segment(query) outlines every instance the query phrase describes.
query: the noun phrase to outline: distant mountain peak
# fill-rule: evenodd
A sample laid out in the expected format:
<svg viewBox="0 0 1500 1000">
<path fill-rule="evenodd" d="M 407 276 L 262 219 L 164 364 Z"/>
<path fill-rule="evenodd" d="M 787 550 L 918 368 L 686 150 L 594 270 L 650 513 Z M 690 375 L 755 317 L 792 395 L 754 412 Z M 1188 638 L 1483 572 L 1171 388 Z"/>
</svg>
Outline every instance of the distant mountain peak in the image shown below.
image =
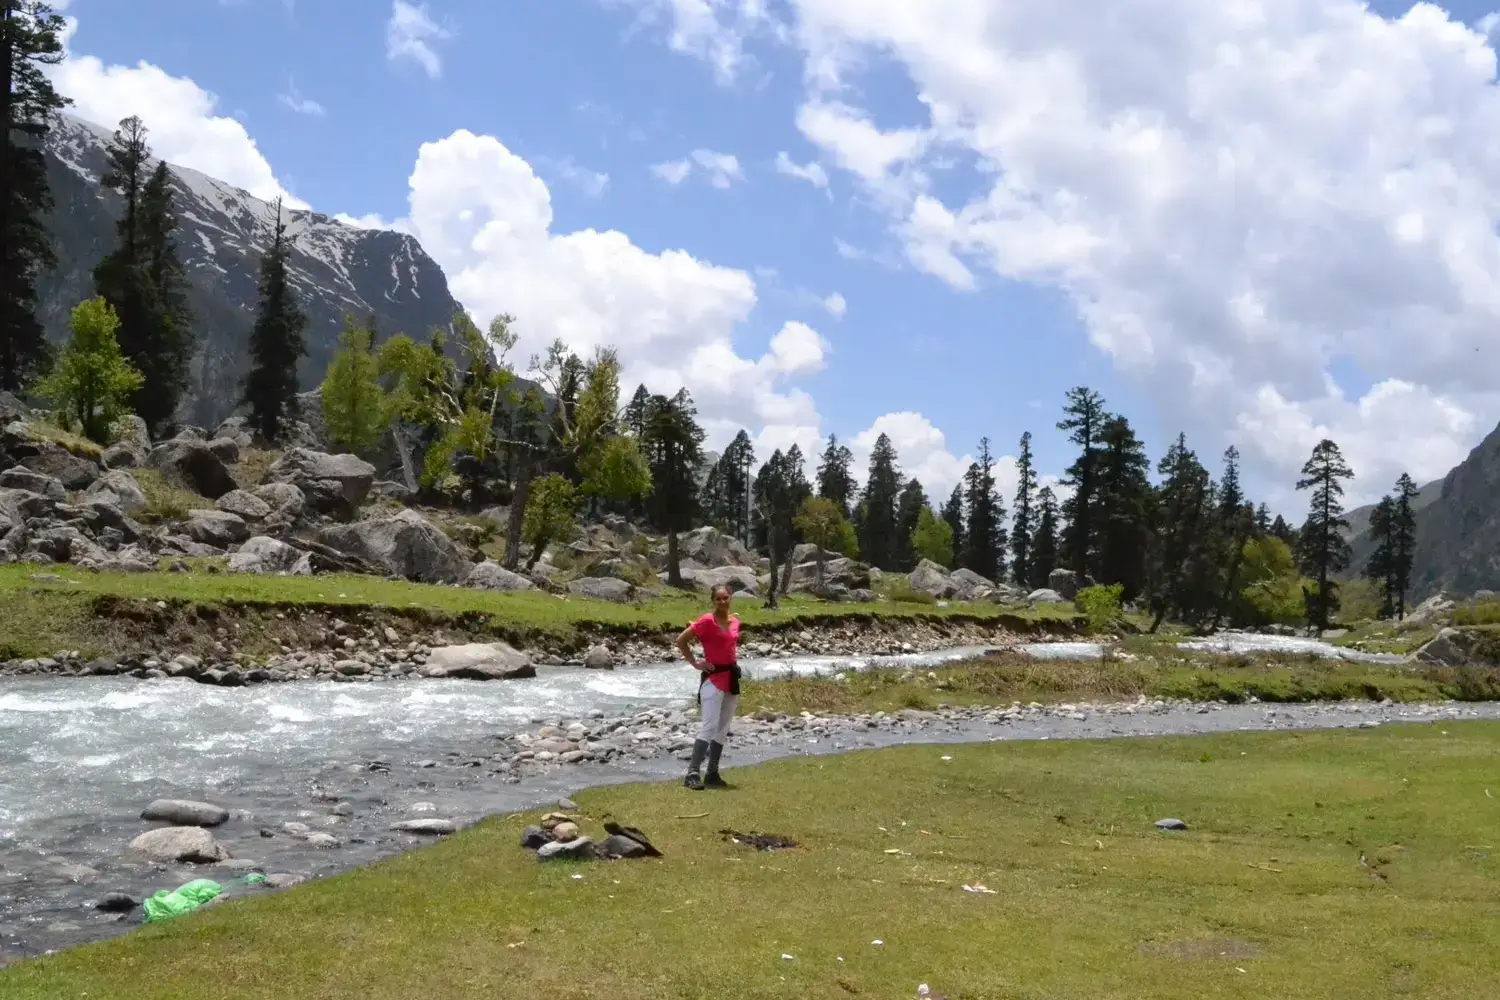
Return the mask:
<svg viewBox="0 0 1500 1000">
<path fill-rule="evenodd" d="M 434 326 L 446 326 L 461 306 L 451 295 L 445 275 L 413 236 L 399 232 L 355 227 L 315 211 L 286 209 L 290 279 L 310 320 L 306 334 L 309 354 L 298 375 L 303 390 L 317 385 L 336 347 L 343 314 L 373 315 L 382 338 L 400 332 L 421 336 Z M 199 343 L 184 420 L 210 426 L 231 413 L 247 363 L 246 346 L 256 303 L 260 256 L 273 236 L 275 205 L 198 170 L 169 163 L 175 179 L 175 210 L 180 223 L 176 246 L 192 285 L 189 300 L 194 312 Z M 113 247 L 121 198 L 101 186 L 112 129 L 65 114 L 45 144 L 55 203 L 51 224 L 60 266 L 40 281 L 43 320 L 52 339 L 63 339 L 71 307 L 93 294 L 92 269 Z"/>
</svg>

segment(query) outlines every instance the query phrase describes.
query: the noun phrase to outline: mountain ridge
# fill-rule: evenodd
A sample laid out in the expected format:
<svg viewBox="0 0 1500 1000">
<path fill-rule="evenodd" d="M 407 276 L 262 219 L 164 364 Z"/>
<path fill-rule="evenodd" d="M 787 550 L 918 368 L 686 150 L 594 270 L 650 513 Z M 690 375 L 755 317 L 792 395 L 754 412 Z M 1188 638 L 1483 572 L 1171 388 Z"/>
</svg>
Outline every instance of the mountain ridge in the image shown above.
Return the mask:
<svg viewBox="0 0 1500 1000">
<path fill-rule="evenodd" d="M 197 344 L 180 420 L 212 427 L 236 410 L 240 383 L 248 366 L 248 336 L 255 319 L 261 253 L 270 242 L 275 216 L 275 205 L 201 171 L 168 162 L 173 175 L 174 209 L 180 223 L 175 242 L 187 276 Z M 373 316 L 380 340 L 399 332 L 421 337 L 433 326 L 446 327 L 462 306 L 450 293 L 446 276 L 413 236 L 388 230 L 359 228 L 314 211 L 284 209 L 289 243 L 288 277 L 309 320 L 305 332 L 308 353 L 299 366 L 298 386 L 305 391 L 318 385 L 335 351 L 344 315 Z M 43 146 L 55 206 L 49 221 L 59 265 L 38 277 L 39 315 L 50 341 L 64 342 L 71 308 L 94 293 L 91 271 L 115 245 L 115 223 L 124 200 L 101 184 L 112 130 L 72 115 L 62 115 Z"/>
</svg>

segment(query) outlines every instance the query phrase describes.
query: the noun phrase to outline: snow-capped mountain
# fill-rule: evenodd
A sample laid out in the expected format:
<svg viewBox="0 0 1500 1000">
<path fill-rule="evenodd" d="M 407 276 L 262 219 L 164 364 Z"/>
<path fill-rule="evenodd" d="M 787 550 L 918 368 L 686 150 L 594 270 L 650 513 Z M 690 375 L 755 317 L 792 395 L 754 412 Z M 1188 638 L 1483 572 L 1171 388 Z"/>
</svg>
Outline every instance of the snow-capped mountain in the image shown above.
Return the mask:
<svg viewBox="0 0 1500 1000">
<path fill-rule="evenodd" d="M 234 409 L 248 362 L 246 348 L 256 305 L 260 255 L 272 236 L 274 206 L 202 172 L 173 164 L 178 253 L 189 276 L 198 343 L 183 420 L 211 427 Z M 352 227 L 315 212 L 287 211 L 291 277 L 309 321 L 305 335 L 309 351 L 299 373 L 302 389 L 316 387 L 336 348 L 343 315 L 374 316 L 380 338 L 401 332 L 422 338 L 433 326 L 446 326 L 458 308 L 442 271 L 411 235 Z M 93 294 L 92 269 L 115 245 L 114 223 L 121 210 L 121 198 L 100 185 L 111 129 L 65 115 L 47 140 L 48 168 L 55 203 L 51 226 L 60 265 L 39 280 L 42 319 L 52 339 L 64 340 L 71 308 Z"/>
</svg>

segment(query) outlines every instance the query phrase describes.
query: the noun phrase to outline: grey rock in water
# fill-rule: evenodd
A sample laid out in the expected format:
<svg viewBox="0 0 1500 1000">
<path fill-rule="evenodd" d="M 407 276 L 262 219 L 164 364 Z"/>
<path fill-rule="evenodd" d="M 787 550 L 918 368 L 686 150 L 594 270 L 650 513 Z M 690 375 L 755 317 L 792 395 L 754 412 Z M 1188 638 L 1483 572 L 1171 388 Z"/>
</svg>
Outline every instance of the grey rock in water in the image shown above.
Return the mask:
<svg viewBox="0 0 1500 1000">
<path fill-rule="evenodd" d="M 194 826 L 173 826 L 151 830 L 135 838 L 127 847 L 127 855 L 160 862 L 182 862 L 212 864 L 231 858 L 230 852 L 205 829 Z"/>
<path fill-rule="evenodd" d="M 148 804 L 141 814 L 142 820 L 159 821 L 182 827 L 213 827 L 223 824 L 229 817 L 228 810 L 212 804 L 190 800 L 158 799 Z"/>
<path fill-rule="evenodd" d="M 502 642 L 453 645 L 433 648 L 421 673 L 426 677 L 477 680 L 498 680 L 531 678 L 536 676 L 536 669 L 529 656 Z"/>
<path fill-rule="evenodd" d="M 414 834 L 435 836 L 453 834 L 457 828 L 453 821 L 444 819 L 426 818 L 400 821 L 391 825 L 390 829 L 394 832 L 401 832 Z"/>
<path fill-rule="evenodd" d="M 613 670 L 615 665 L 613 652 L 606 645 L 598 644 L 591 647 L 585 654 L 583 661 L 585 668 L 596 670 Z"/>
</svg>

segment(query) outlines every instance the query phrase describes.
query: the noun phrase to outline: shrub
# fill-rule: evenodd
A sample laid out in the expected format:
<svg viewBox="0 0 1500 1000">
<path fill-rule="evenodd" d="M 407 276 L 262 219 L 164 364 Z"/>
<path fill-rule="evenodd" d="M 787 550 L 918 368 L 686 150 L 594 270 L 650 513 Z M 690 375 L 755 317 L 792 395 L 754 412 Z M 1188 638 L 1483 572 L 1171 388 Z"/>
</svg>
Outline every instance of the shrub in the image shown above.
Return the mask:
<svg viewBox="0 0 1500 1000">
<path fill-rule="evenodd" d="M 1074 600 L 1075 607 L 1087 618 L 1091 630 L 1098 632 L 1112 629 L 1121 617 L 1124 587 L 1120 584 L 1090 586 L 1079 591 Z"/>
</svg>

